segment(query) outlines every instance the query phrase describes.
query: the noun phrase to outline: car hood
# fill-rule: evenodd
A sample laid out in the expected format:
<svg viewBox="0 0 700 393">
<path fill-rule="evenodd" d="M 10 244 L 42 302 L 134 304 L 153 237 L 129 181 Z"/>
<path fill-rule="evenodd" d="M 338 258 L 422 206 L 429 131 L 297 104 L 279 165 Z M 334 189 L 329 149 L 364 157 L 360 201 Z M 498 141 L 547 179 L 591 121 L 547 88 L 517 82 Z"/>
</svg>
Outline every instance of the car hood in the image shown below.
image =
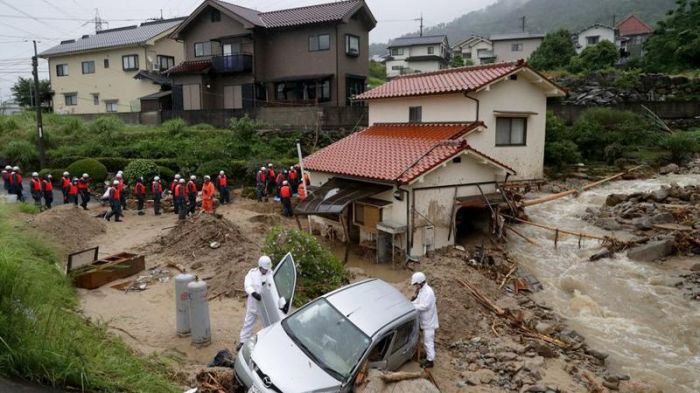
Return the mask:
<svg viewBox="0 0 700 393">
<path fill-rule="evenodd" d="M 267 375 L 275 386 L 284 393 L 303 392 L 309 392 L 323 389 L 340 388 L 341 383 L 323 370 L 300 349 L 286 333 L 279 322 L 269 327 L 259 339 L 252 352 L 252 359 L 263 374 Z"/>
</svg>

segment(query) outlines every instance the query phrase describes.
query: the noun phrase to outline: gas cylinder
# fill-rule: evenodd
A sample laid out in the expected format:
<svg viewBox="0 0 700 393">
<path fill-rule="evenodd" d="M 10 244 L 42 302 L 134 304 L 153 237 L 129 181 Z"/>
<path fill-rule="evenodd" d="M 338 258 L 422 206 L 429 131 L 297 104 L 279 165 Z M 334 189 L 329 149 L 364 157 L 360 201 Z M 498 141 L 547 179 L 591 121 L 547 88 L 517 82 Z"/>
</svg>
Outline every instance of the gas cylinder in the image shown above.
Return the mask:
<svg viewBox="0 0 700 393">
<path fill-rule="evenodd" d="M 196 346 L 205 346 L 211 344 L 211 338 L 210 319 L 209 314 L 207 286 L 205 282 L 196 278 L 186 286 L 189 293 L 190 303 L 190 323 L 192 344 Z"/>
<path fill-rule="evenodd" d="M 196 278 L 190 274 L 180 274 L 175 277 L 176 314 L 177 336 L 184 337 L 190 335 L 190 329 L 189 292 L 186 286 Z"/>
</svg>

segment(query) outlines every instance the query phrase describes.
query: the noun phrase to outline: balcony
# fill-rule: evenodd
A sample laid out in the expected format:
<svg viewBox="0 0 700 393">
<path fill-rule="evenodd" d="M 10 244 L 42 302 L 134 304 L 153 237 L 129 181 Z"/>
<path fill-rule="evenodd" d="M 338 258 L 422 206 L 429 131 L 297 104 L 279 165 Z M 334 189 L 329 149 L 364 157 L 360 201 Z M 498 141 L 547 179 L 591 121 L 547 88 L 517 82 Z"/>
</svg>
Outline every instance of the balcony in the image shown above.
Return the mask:
<svg viewBox="0 0 700 393">
<path fill-rule="evenodd" d="M 252 71 L 253 56 L 249 54 L 231 54 L 233 55 L 217 56 L 212 56 L 212 63 L 214 71 L 220 73 L 235 73 L 248 72 Z"/>
</svg>

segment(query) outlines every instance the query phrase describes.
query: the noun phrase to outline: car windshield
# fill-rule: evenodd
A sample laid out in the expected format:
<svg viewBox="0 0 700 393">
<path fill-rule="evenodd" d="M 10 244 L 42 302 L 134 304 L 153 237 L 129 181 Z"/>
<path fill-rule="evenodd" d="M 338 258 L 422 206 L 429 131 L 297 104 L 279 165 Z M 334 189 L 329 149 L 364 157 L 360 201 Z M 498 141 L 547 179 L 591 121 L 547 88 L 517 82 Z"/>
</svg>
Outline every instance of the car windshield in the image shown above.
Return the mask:
<svg viewBox="0 0 700 393">
<path fill-rule="evenodd" d="M 286 332 L 305 353 L 323 369 L 335 378 L 342 382 L 348 378 L 368 347 L 371 340 L 348 319 L 339 312 L 325 299 L 321 298 L 303 308 L 283 321 L 282 325 Z"/>
</svg>

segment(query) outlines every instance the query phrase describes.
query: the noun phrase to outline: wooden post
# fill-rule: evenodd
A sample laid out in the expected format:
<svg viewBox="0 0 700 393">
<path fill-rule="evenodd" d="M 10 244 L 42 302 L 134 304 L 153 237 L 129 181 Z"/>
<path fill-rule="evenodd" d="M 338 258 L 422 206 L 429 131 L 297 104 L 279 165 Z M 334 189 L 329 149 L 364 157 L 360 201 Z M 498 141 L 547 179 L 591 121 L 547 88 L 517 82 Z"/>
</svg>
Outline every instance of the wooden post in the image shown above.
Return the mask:
<svg viewBox="0 0 700 393">
<path fill-rule="evenodd" d="M 349 254 L 350 242 L 349 235 L 345 220 L 343 213 L 339 214 L 340 218 L 341 225 L 343 228 L 344 235 L 345 241 L 345 252 L 343 262 L 343 264 L 347 264 Z"/>
<path fill-rule="evenodd" d="M 555 236 L 554 243 L 556 249 L 557 247 L 558 240 L 559 236 L 559 230 L 558 227 L 555 231 Z"/>
<path fill-rule="evenodd" d="M 298 215 L 294 214 L 294 217 L 296 221 L 298 228 L 299 231 L 303 231 L 303 229 L 300 222 Z"/>
</svg>

